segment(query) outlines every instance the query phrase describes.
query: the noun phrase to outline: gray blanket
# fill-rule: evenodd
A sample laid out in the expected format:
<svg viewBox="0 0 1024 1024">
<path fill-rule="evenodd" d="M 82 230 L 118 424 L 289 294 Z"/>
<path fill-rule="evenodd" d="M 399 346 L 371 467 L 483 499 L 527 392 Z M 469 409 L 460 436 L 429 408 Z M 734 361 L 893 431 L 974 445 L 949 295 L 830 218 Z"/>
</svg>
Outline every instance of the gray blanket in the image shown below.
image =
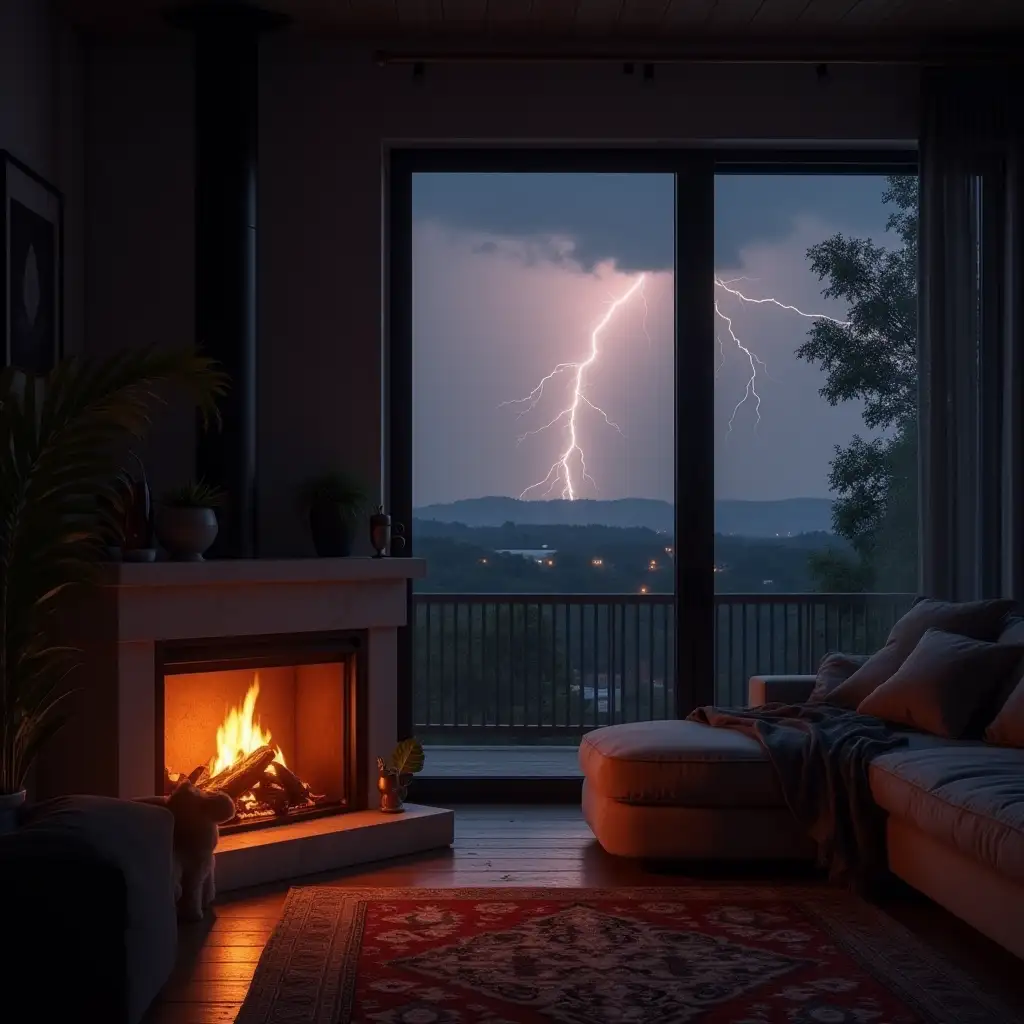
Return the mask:
<svg viewBox="0 0 1024 1024">
<path fill-rule="evenodd" d="M 818 846 L 819 863 L 828 869 L 830 878 L 863 889 L 885 870 L 884 814 L 870 796 L 867 765 L 877 756 L 907 744 L 909 737 L 896 731 L 878 719 L 822 703 L 794 705 L 770 704 L 751 709 L 721 709 L 709 706 L 696 709 L 687 718 L 713 727 L 734 729 L 757 739 L 763 746 L 775 770 L 788 807 Z"/>
</svg>

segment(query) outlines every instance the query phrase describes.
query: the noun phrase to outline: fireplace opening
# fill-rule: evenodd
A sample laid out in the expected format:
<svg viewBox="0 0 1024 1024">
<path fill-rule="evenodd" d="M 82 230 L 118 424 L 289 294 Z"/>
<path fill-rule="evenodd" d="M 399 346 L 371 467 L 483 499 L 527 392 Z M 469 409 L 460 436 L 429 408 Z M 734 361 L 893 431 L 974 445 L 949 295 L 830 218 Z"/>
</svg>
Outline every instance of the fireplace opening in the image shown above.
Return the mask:
<svg viewBox="0 0 1024 1024">
<path fill-rule="evenodd" d="M 158 715 L 158 785 L 165 794 L 186 779 L 202 789 L 221 789 L 235 800 L 236 818 L 220 828 L 226 832 L 270 826 L 363 808 L 366 788 L 361 744 L 363 705 L 359 691 L 366 672 L 362 663 L 364 647 L 359 634 L 267 637 L 178 644 L 157 654 L 162 684 L 162 717 Z"/>
</svg>

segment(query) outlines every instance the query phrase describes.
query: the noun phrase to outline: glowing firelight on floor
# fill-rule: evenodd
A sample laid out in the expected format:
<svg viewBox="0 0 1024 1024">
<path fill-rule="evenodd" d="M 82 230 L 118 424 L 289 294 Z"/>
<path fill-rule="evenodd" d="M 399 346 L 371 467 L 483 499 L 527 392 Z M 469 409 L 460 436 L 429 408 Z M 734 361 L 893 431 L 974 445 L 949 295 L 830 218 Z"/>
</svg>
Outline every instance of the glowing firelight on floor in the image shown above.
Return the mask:
<svg viewBox="0 0 1024 1024">
<path fill-rule="evenodd" d="M 271 732 L 262 730 L 259 719 L 255 715 L 255 708 L 260 689 L 258 673 L 254 673 L 253 680 L 241 705 L 230 708 L 216 734 L 216 756 L 210 760 L 209 769 L 211 777 L 225 770 L 262 747 L 272 745 Z M 287 767 L 282 751 L 276 746 L 274 760 Z"/>
</svg>

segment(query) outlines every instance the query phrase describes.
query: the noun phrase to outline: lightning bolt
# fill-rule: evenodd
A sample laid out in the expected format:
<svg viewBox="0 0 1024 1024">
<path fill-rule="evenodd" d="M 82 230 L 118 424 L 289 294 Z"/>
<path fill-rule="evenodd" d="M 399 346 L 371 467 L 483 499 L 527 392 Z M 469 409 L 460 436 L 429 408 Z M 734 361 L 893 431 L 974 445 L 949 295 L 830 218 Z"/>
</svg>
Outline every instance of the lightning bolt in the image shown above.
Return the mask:
<svg viewBox="0 0 1024 1024">
<path fill-rule="evenodd" d="M 589 480 L 596 487 L 596 483 L 587 471 L 585 454 L 579 444 L 577 429 L 579 408 L 585 405 L 621 434 L 622 430 L 609 416 L 607 412 L 592 402 L 585 393 L 587 371 L 594 365 L 600 354 L 599 342 L 602 333 L 622 306 L 638 294 L 643 303 L 642 330 L 651 346 L 651 339 L 647 329 L 648 306 L 644 288 L 647 274 L 641 274 L 625 293 L 611 301 L 606 313 L 591 332 L 589 355 L 582 361 L 557 363 L 524 398 L 503 402 L 500 407 L 522 406 L 517 418 L 521 418 L 536 408 L 551 381 L 567 373 L 572 374 L 570 403 L 544 424 L 519 435 L 517 443 L 564 423 L 568 432 L 567 445 L 542 479 L 526 487 L 520 494 L 520 500 L 545 487 L 543 497 L 550 497 L 561 485 L 561 498 L 575 500 L 579 487 L 573 478 L 574 463 L 579 465 L 579 481 Z M 755 402 L 755 430 L 761 419 L 761 396 L 757 389 L 759 367 L 766 378 L 771 379 L 766 363 L 737 336 L 732 318 L 721 309 L 717 297 L 714 301 L 714 313 L 723 322 L 729 338 L 749 362 L 750 374 L 742 396 L 734 407 L 728 423 L 728 434 L 732 433 L 737 413 L 750 398 Z M 722 278 L 715 275 L 714 287 L 745 304 L 770 305 L 808 319 L 823 319 L 844 327 L 851 323 L 821 313 L 809 313 L 773 297 L 755 298 L 747 295 L 735 287 L 738 282 L 755 280 L 747 277 Z M 721 334 L 716 334 L 721 360 L 715 372 L 716 379 L 725 362 L 725 347 Z"/>
<path fill-rule="evenodd" d="M 729 337 L 749 362 L 750 374 L 742 396 L 736 404 L 728 421 L 727 438 L 732 433 L 738 412 L 749 399 L 753 398 L 755 402 L 755 432 L 761 420 L 761 396 L 757 390 L 758 367 L 762 367 L 765 377 L 772 379 L 765 362 L 741 341 L 734 331 L 733 320 L 722 311 L 717 298 L 713 301 L 715 313 L 724 323 Z M 725 279 L 715 276 L 714 286 L 744 303 L 756 305 L 771 305 L 808 319 L 823 319 L 844 327 L 851 323 L 820 313 L 808 313 L 795 306 L 783 302 L 773 297 L 761 298 L 750 297 L 733 286 L 739 281 L 754 280 L 743 277 Z M 725 362 L 724 347 L 720 335 L 718 339 L 722 360 L 716 372 L 717 376 Z"/>
<path fill-rule="evenodd" d="M 573 482 L 572 462 L 578 462 L 581 479 L 596 482 L 587 474 L 585 455 L 578 442 L 577 417 L 581 405 L 585 405 L 602 416 L 606 423 L 621 432 L 621 428 L 611 420 L 607 413 L 588 399 L 584 393 L 586 373 L 599 357 L 599 338 L 619 309 L 638 293 L 642 296 L 646 275 L 642 273 L 625 293 L 611 302 L 605 314 L 591 332 L 589 355 L 583 361 L 559 363 L 523 398 L 504 403 L 501 405 L 526 405 L 520 416 L 534 409 L 543 396 L 546 386 L 557 376 L 570 370 L 573 374 L 570 404 L 542 426 L 520 436 L 519 441 L 564 421 L 568 429 L 568 445 L 553 464 L 545 477 L 524 489 L 520 495 L 521 500 L 532 492 L 546 486 L 545 496 L 550 495 L 562 483 L 561 496 L 569 500 L 575 500 L 577 489 Z M 644 297 L 644 330 L 646 334 L 646 298 Z"/>
</svg>

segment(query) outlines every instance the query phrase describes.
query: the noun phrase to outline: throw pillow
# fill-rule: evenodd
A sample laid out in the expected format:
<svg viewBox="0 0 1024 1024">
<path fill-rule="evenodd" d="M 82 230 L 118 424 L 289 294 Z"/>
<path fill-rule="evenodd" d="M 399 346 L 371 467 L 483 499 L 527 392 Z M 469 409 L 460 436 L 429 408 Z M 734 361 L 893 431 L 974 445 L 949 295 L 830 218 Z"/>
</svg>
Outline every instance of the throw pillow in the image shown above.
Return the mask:
<svg viewBox="0 0 1024 1024">
<path fill-rule="evenodd" d="M 963 735 L 977 709 L 1016 666 L 1024 652 L 1024 647 L 978 640 L 946 631 L 930 628 L 899 669 L 886 681 L 873 690 L 856 709 L 859 713 L 876 717 L 895 724 L 909 726 L 947 739 L 958 739 Z"/>
<path fill-rule="evenodd" d="M 870 655 L 854 655 L 837 652 L 829 652 L 824 656 L 819 665 L 814 686 L 808 700 L 815 703 L 824 701 L 828 695 L 847 679 L 859 668 L 869 660 Z"/>
<path fill-rule="evenodd" d="M 988 726 L 992 723 L 1006 703 L 1018 682 L 1024 674 L 1024 655 L 1016 669 L 1008 674 L 1003 682 L 978 709 L 973 720 L 965 733 L 964 738 L 975 739 L 982 739 Z M 1008 618 L 1004 627 L 998 638 L 998 643 L 1022 645 L 1024 650 L 1024 621 L 1016 613 Z"/>
<path fill-rule="evenodd" d="M 827 702 L 853 710 L 875 689 L 894 675 L 929 628 L 935 628 L 979 640 L 994 641 L 999 636 L 1007 616 L 1015 605 L 1014 600 L 1002 599 L 957 603 L 924 599 L 917 602 L 892 628 L 885 646 L 826 697 Z"/>
<path fill-rule="evenodd" d="M 1016 685 L 994 719 L 989 725 L 984 734 L 985 741 L 997 745 L 1024 748 L 1024 678 L 1018 678 Z"/>
</svg>

